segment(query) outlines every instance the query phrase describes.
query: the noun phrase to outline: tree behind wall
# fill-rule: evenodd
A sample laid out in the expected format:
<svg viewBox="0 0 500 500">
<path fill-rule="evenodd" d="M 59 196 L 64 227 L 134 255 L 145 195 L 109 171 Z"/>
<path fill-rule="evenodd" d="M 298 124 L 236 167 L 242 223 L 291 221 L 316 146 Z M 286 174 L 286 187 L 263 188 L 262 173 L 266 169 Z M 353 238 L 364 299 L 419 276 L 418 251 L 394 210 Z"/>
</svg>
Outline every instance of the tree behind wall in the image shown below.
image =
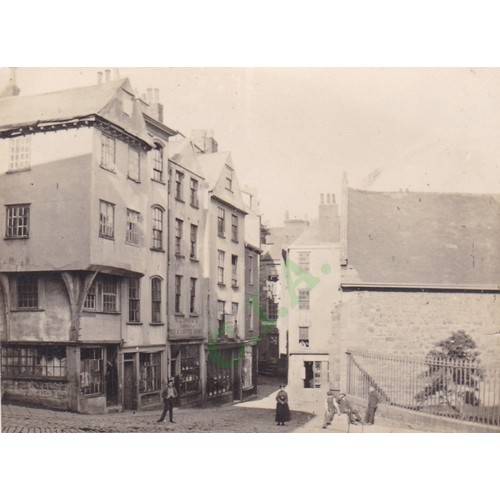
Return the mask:
<svg viewBox="0 0 500 500">
<path fill-rule="evenodd" d="M 474 340 L 462 330 L 458 330 L 448 338 L 437 343 L 435 348 L 428 353 L 426 360 L 428 367 L 424 375 L 428 380 L 427 385 L 417 394 L 416 399 L 420 406 L 436 403 L 441 406 L 447 406 L 458 412 L 464 404 L 475 406 L 479 405 L 478 390 L 479 383 L 482 379 L 479 356 Z"/>
</svg>

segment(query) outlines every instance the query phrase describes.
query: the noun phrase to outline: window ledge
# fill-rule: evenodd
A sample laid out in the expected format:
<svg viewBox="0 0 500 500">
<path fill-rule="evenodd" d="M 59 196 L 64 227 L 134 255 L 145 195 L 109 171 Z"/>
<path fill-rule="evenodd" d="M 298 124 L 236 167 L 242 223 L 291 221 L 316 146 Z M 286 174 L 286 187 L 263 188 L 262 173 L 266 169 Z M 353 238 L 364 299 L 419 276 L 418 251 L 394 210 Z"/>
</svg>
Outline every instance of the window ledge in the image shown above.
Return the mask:
<svg viewBox="0 0 500 500">
<path fill-rule="evenodd" d="M 30 167 L 23 167 L 25 168 L 11 169 L 7 170 L 6 174 L 14 174 L 20 172 L 24 172 L 32 170 L 32 168 Z"/>
<path fill-rule="evenodd" d="M 182 199 L 175 197 L 175 201 L 185 204 L 185 201 Z"/>
<path fill-rule="evenodd" d="M 162 181 L 164 180 L 160 180 L 152 178 L 151 179 L 151 180 L 160 184 L 165 185 L 166 185 L 166 182 Z"/>
<path fill-rule="evenodd" d="M 163 326 L 166 324 L 162 322 L 150 322 L 149 325 L 152 326 Z"/>
<path fill-rule="evenodd" d="M 180 317 L 185 317 L 185 314 L 181 312 L 175 312 L 174 315 Z"/>
<path fill-rule="evenodd" d="M 161 248 L 152 248 L 151 246 L 150 250 L 156 252 L 165 253 L 165 250 Z"/>
<path fill-rule="evenodd" d="M 225 234 L 219 234 L 218 232 L 218 237 L 226 239 L 226 238 Z"/>
<path fill-rule="evenodd" d="M 126 322 L 127 325 L 136 326 L 140 326 L 144 324 L 141 322 Z"/>
<path fill-rule="evenodd" d="M 121 312 L 119 311 L 106 311 L 88 310 L 84 310 L 81 312 L 85 313 L 96 314 L 116 315 L 121 315 Z"/>
<path fill-rule="evenodd" d="M 98 236 L 103 239 L 108 240 L 114 241 L 114 236 L 110 236 L 100 235 Z"/>
<path fill-rule="evenodd" d="M 136 247 L 139 247 L 139 243 L 135 243 L 126 241 L 125 243 L 128 245 Z"/>
<path fill-rule="evenodd" d="M 196 263 L 200 262 L 199 261 L 198 259 L 194 257 L 190 257 L 190 261 Z"/>
<path fill-rule="evenodd" d="M 190 204 L 191 207 L 195 209 L 199 209 L 199 204 L 195 205 L 194 204 Z"/>
<path fill-rule="evenodd" d="M 184 255 L 180 253 L 175 253 L 176 258 L 178 258 L 185 259 L 185 255 Z"/>
<path fill-rule="evenodd" d="M 233 239 L 230 240 L 234 243 L 239 243 L 239 240 Z"/>
<path fill-rule="evenodd" d="M 100 167 L 100 168 L 115 174 L 117 174 L 116 167 L 112 167 L 112 168 L 101 164 Z"/>
<path fill-rule="evenodd" d="M 6 236 L 5 235 L 4 240 L 25 240 L 29 239 L 29 236 Z"/>
<path fill-rule="evenodd" d="M 38 308 L 19 308 L 18 307 L 11 309 L 10 313 L 11 312 L 15 312 L 13 313 L 20 312 L 44 312 L 45 310 L 46 309 Z"/>
<path fill-rule="evenodd" d="M 197 313 L 190 313 L 189 316 L 192 317 L 197 317 L 195 318 L 199 317 L 199 314 Z"/>
<path fill-rule="evenodd" d="M 226 284 L 221 282 L 219 282 L 217 283 L 219 287 L 221 287 L 225 288 L 226 286 Z"/>
<path fill-rule="evenodd" d="M 132 181 L 133 182 L 137 184 L 140 184 L 141 182 L 142 181 L 133 178 L 129 176 L 127 176 L 127 179 Z"/>
<path fill-rule="evenodd" d="M 237 290 L 239 289 L 239 285 L 232 285 L 232 289 Z"/>
</svg>

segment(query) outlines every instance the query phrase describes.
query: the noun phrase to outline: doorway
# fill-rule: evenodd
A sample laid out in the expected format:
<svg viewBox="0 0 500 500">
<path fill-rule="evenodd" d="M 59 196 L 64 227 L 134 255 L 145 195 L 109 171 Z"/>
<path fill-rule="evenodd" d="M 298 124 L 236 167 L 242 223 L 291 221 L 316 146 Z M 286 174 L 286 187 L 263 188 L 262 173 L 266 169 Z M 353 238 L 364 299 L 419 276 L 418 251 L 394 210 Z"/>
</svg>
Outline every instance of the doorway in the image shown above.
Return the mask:
<svg viewBox="0 0 500 500">
<path fill-rule="evenodd" d="M 131 410 L 136 409 L 135 387 L 134 364 L 134 354 L 125 354 L 124 357 L 124 409 Z"/>
<path fill-rule="evenodd" d="M 105 372 L 106 390 L 106 402 L 107 406 L 113 406 L 118 404 L 118 378 L 117 355 L 117 346 L 108 346 L 106 349 L 106 368 Z"/>
</svg>

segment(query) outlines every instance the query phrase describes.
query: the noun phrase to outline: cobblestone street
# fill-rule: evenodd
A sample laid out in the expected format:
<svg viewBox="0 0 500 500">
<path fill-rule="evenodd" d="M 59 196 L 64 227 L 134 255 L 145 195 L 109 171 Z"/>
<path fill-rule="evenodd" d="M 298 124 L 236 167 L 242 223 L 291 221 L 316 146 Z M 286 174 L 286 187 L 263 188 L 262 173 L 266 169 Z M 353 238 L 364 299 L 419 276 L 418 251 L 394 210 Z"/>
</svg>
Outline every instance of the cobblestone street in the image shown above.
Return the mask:
<svg viewBox="0 0 500 500">
<path fill-rule="evenodd" d="M 88 415 L 69 412 L 26 407 L 10 404 L 2 404 L 2 433 L 46 433 L 117 432 L 121 433 L 194 432 L 212 433 L 229 432 L 269 432 L 286 433 L 298 430 L 312 418 L 310 414 L 300 411 L 292 411 L 292 421 L 282 427 L 277 426 L 274 420 L 274 408 L 257 408 L 240 407 L 233 404 L 206 409 L 194 408 L 174 408 L 174 424 L 167 422 L 157 423 L 161 411 L 129 411 L 99 415 Z M 275 391 L 279 381 L 263 378 L 258 388 L 257 398 L 262 399 Z"/>
</svg>

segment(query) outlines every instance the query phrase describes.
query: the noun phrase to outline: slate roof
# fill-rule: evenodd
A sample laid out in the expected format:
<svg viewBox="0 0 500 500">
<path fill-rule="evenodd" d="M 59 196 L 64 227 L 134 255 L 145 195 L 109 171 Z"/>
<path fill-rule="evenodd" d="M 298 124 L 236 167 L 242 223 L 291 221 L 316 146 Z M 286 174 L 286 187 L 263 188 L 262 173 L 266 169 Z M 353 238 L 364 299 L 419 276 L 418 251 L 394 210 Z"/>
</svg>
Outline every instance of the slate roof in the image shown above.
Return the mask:
<svg viewBox="0 0 500 500">
<path fill-rule="evenodd" d="M 374 192 L 348 189 L 347 239 L 348 274 L 356 275 L 355 282 L 368 283 L 475 285 L 491 285 L 496 286 L 500 284 L 500 195 L 485 195 L 435 193 L 395 192 Z"/>
<path fill-rule="evenodd" d="M 42 123 L 55 122 L 63 122 L 96 115 L 106 119 L 142 139 L 151 145 L 139 106 L 134 117 L 127 117 L 121 112 L 120 91 L 133 95 L 133 91 L 127 78 L 108 82 L 97 85 L 67 89 L 43 94 L 7 97 L 0 99 L 0 132 Z"/>
</svg>

